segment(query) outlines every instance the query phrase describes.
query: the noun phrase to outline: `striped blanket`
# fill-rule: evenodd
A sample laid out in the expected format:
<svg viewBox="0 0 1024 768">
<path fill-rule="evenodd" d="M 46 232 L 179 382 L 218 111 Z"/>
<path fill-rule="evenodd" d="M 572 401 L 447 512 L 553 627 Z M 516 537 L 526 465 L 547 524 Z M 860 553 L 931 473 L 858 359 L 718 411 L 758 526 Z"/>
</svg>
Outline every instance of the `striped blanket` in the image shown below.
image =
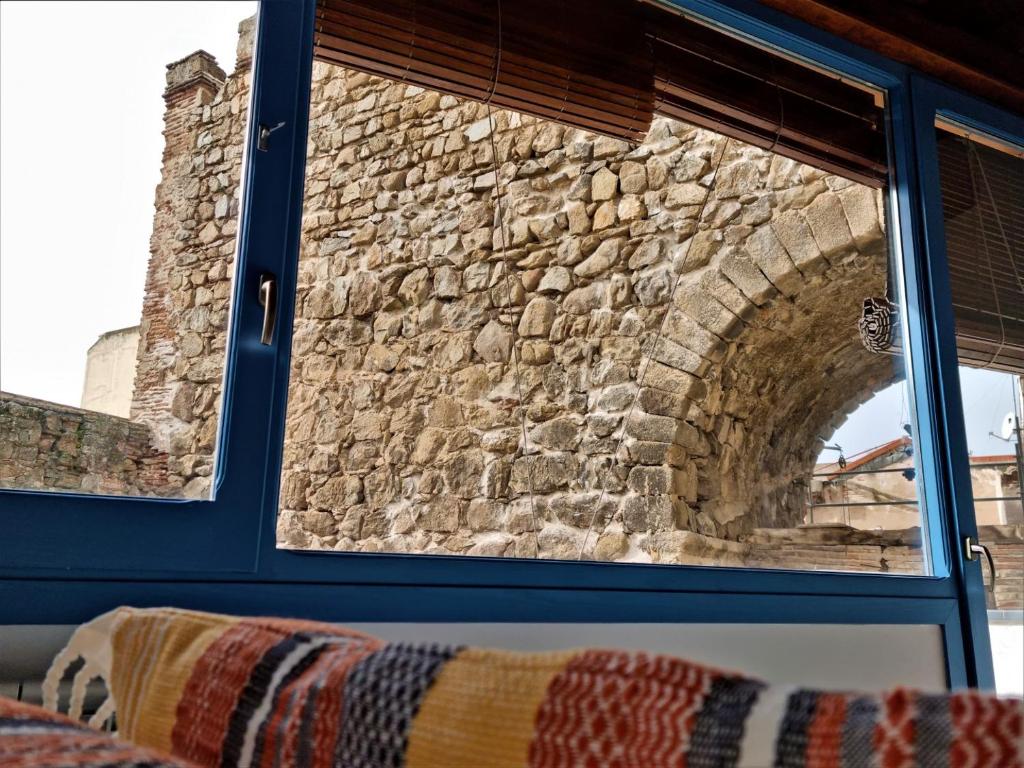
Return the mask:
<svg viewBox="0 0 1024 768">
<path fill-rule="evenodd" d="M 83 627 L 55 662 L 45 688 L 51 705 L 63 670 L 78 657 L 86 658 L 89 677 L 98 674 L 107 680 L 121 736 L 201 766 L 342 766 L 354 768 L 426 767 L 441 768 L 613 766 L 856 767 L 885 768 L 962 766 L 1022 768 L 1024 705 L 973 692 L 923 694 L 905 690 L 863 695 L 771 687 L 751 678 L 670 657 L 610 650 L 522 653 L 436 645 L 391 643 L 334 625 L 265 618 L 239 618 L 167 609 L 119 609 Z"/>
<path fill-rule="evenodd" d="M 7 768 L 143 768 L 189 768 L 188 764 L 172 757 L 113 738 L 110 734 L 95 730 L 72 719 L 40 708 L 0 697 L 0 766 Z"/>
</svg>

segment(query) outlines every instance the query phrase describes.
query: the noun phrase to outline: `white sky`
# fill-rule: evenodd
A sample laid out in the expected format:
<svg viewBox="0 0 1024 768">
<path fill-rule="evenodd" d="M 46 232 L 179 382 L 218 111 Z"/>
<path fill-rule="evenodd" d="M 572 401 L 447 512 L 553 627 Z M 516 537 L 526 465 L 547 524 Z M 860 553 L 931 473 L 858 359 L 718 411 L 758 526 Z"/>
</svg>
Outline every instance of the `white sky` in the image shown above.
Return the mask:
<svg viewBox="0 0 1024 768">
<path fill-rule="evenodd" d="M 42 2 L 38 0 L 5 0 L 0 3 L 0 365 L 0 389 L 73 406 L 79 405 L 87 350 L 101 333 L 139 323 L 153 212 L 154 189 L 159 179 L 164 105 L 162 98 L 166 65 L 201 47 L 214 55 L 226 71 L 233 69 L 238 21 L 255 13 L 255 2 Z M 1012 408 L 1010 376 L 969 370 L 962 376 L 970 445 L 974 454 L 1007 453 L 1011 447 L 987 435 Z M 901 388 L 893 386 L 862 407 L 829 441 L 841 445 L 848 456 L 900 436 L 906 411 Z M 46 31 L 48 55 L 38 54 L 39 31 Z M 834 460 L 835 454 L 827 451 L 821 459 Z"/>
<path fill-rule="evenodd" d="M 238 22 L 256 12 L 256 2 L 42 2 L 38 0 L 5 0 L 0 3 L 0 339 L 0 389 L 73 406 L 79 405 L 87 351 L 101 333 L 139 323 L 153 214 L 154 191 L 160 175 L 166 65 L 201 48 L 213 54 L 228 73 L 234 68 Z M 45 54 L 40 54 L 39 36 L 46 37 Z"/>
<path fill-rule="evenodd" d="M 961 367 L 960 376 L 966 422 L 968 449 L 972 455 L 1012 455 L 1014 450 L 1012 445 L 989 435 L 990 430 L 998 435 L 1004 416 L 1014 410 L 1014 386 L 1013 377 L 1005 373 Z M 889 387 L 861 406 L 831 437 L 828 444 L 841 446 L 848 457 L 905 435 L 902 425 L 909 421 L 904 385 L 900 383 Z M 834 462 L 838 454 L 833 451 L 826 451 L 820 457 L 819 462 Z"/>
</svg>

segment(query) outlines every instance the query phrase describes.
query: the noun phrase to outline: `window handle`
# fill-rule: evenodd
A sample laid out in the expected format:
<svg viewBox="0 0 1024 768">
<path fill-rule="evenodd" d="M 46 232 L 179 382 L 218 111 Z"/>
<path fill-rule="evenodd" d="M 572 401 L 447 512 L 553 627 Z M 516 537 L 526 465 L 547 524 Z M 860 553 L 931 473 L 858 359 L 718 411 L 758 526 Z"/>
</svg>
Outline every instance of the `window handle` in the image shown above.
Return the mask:
<svg viewBox="0 0 1024 768">
<path fill-rule="evenodd" d="M 286 123 L 282 121 L 273 126 L 269 126 L 264 124 L 259 125 L 257 141 L 257 148 L 261 151 L 269 151 L 269 141 L 272 133 L 284 127 Z"/>
<path fill-rule="evenodd" d="M 984 555 L 988 564 L 990 575 L 990 579 L 988 587 L 994 609 L 994 598 L 997 575 L 994 560 L 988 547 L 978 542 L 970 536 L 966 536 L 963 541 L 964 549 L 964 556 L 967 561 L 974 561 L 980 555 Z"/>
<path fill-rule="evenodd" d="M 259 291 L 259 302 L 264 310 L 261 335 L 260 340 L 263 345 L 272 345 L 274 329 L 276 323 L 277 309 L 277 288 L 276 279 L 273 275 L 265 273 L 260 276 Z"/>
</svg>

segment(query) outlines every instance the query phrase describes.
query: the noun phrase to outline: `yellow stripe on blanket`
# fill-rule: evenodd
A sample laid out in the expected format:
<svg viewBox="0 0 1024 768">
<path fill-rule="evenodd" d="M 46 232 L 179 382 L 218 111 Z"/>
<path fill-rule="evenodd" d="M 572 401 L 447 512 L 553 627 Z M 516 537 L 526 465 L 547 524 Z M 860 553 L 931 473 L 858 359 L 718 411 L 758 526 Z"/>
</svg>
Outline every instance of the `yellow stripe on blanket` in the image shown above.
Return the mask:
<svg viewBox="0 0 1024 768">
<path fill-rule="evenodd" d="M 240 618 L 174 609 L 138 609 L 121 608 L 113 632 L 112 642 L 115 659 L 109 684 L 117 706 L 119 730 L 122 736 L 135 744 L 170 752 L 178 704 L 196 662 L 216 639 L 239 622 Z"/>
<path fill-rule="evenodd" d="M 445 665 L 428 692 L 412 725 L 406 756 L 407 768 L 521 768 L 528 763 L 528 750 L 533 737 L 536 714 L 552 678 L 563 670 L 576 651 L 534 654 L 474 649 L 465 649 Z"/>
</svg>

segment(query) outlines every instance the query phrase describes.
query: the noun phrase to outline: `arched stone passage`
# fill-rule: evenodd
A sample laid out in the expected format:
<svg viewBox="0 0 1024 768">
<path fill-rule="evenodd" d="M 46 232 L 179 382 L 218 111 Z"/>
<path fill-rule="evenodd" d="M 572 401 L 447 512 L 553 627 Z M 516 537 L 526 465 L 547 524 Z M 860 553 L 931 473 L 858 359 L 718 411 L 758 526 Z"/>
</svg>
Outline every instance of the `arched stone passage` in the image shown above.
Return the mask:
<svg viewBox="0 0 1024 768">
<path fill-rule="evenodd" d="M 708 375 L 717 408 L 709 417 L 713 425 L 712 450 L 699 476 L 707 491 L 701 509 L 718 524 L 718 535 L 733 539 L 755 527 L 788 527 L 804 522 L 807 481 L 824 439 L 857 405 L 895 380 L 894 360 L 864 351 L 854 331 L 862 297 L 884 289 L 885 257 L 880 248 L 872 257 L 859 254 L 817 276 L 804 279 L 800 289 L 792 298 L 780 295 L 767 304 L 732 345 L 721 365 Z"/>
<path fill-rule="evenodd" d="M 773 208 L 765 220 L 734 247 L 723 248 L 703 269 L 683 276 L 665 325 L 665 336 L 659 346 L 654 377 L 641 392 L 642 423 L 669 425 L 655 419 L 674 418 L 674 488 L 681 492 L 668 498 L 683 509 L 674 511 L 680 528 L 735 541 L 756 527 L 789 527 L 804 521 L 807 482 L 822 442 L 858 405 L 899 378 L 899 360 L 870 354 L 861 345 L 856 330 L 863 297 L 884 294 L 889 260 L 875 192 L 832 178 L 826 191 L 797 199 L 798 206 Z"/>
</svg>

